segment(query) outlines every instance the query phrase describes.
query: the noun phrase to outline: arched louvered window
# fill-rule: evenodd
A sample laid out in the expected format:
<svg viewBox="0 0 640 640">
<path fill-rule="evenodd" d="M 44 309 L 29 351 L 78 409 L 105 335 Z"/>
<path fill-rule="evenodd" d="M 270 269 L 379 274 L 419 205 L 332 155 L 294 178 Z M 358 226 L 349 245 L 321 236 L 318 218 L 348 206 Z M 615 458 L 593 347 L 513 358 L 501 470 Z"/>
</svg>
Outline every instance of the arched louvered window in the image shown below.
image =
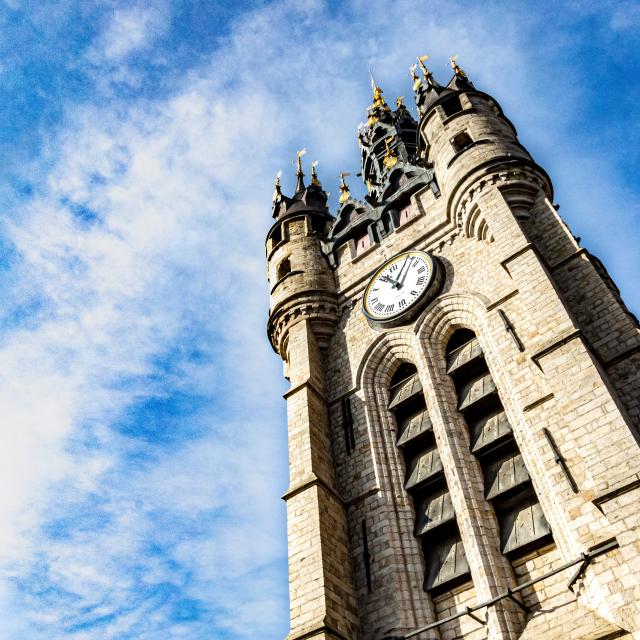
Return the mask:
<svg viewBox="0 0 640 640">
<path fill-rule="evenodd" d="M 446 590 L 469 579 L 469 569 L 457 524 L 454 510 L 444 476 L 442 464 L 435 442 L 431 421 L 427 411 L 423 391 L 415 366 L 406 362 L 398 368 L 391 381 L 389 407 L 395 416 L 397 424 L 397 446 L 401 449 L 406 469 L 405 488 L 412 498 L 415 509 L 414 535 L 419 539 L 423 550 L 426 568 L 424 590 L 436 592 Z"/>
<path fill-rule="evenodd" d="M 500 526 L 501 552 L 512 558 L 523 554 L 550 541 L 551 531 L 541 508 L 496 388 L 486 363 L 482 349 L 474 333 L 464 328 L 455 332 L 447 346 L 447 372 L 453 378 L 458 398 L 458 409 L 463 415 L 469 429 L 471 450 L 479 460 L 484 476 L 485 497 L 492 503 Z"/>
</svg>

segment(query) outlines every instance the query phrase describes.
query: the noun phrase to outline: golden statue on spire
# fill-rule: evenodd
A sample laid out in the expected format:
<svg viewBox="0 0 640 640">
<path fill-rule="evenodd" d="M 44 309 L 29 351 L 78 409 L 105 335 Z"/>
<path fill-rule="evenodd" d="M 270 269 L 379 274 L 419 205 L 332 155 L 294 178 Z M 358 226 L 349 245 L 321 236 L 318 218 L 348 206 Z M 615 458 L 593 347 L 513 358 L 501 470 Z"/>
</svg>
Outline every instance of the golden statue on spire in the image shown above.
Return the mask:
<svg viewBox="0 0 640 640">
<path fill-rule="evenodd" d="M 466 79 L 467 77 L 466 73 L 461 69 L 457 62 L 458 55 L 457 54 L 450 57 L 450 63 L 455 75 L 461 78 Z"/>
<path fill-rule="evenodd" d="M 347 201 L 350 197 L 350 192 L 349 187 L 345 181 L 345 177 L 351 176 L 349 172 L 341 172 L 339 178 L 340 176 L 340 192 L 339 203 L 342 204 Z"/>
</svg>

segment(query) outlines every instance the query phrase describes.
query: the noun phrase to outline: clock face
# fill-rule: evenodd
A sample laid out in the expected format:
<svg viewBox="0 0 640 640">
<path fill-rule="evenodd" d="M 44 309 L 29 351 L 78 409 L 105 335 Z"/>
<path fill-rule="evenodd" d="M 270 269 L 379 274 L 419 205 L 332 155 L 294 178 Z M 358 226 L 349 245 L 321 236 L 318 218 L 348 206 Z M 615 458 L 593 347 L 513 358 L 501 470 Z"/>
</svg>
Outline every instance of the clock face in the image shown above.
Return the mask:
<svg viewBox="0 0 640 640">
<path fill-rule="evenodd" d="M 372 322 L 384 325 L 388 325 L 396 321 L 405 319 L 428 299 L 427 292 L 433 291 L 436 278 L 437 265 L 430 255 L 421 251 L 408 251 L 395 256 L 385 263 L 374 275 L 366 288 L 363 301 L 365 314 Z"/>
</svg>

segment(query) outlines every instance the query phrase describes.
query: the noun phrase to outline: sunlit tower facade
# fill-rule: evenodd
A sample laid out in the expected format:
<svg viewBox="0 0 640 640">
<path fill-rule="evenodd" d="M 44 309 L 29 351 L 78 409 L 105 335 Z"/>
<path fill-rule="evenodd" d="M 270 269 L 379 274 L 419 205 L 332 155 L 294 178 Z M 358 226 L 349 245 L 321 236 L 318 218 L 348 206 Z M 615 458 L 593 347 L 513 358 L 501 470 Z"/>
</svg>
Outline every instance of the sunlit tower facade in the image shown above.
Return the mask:
<svg viewBox="0 0 640 640">
<path fill-rule="evenodd" d="M 286 197 L 276 180 L 272 224 L 266 244 L 270 292 L 269 337 L 291 386 L 287 393 L 290 483 L 286 492 L 291 616 L 289 640 L 308 638 L 344 640 L 581 639 L 640 638 L 640 330 L 601 262 L 578 242 L 559 215 L 550 178 L 518 141 L 516 130 L 494 98 L 475 87 L 454 59 L 450 83 L 440 86 L 421 57 L 411 71 L 418 118 L 398 99 L 392 108 L 374 82 L 372 103 L 357 136 L 367 196 L 354 199 L 343 175 L 338 210 L 333 216 L 314 167 L 307 185 L 299 155 L 296 193 Z"/>
</svg>

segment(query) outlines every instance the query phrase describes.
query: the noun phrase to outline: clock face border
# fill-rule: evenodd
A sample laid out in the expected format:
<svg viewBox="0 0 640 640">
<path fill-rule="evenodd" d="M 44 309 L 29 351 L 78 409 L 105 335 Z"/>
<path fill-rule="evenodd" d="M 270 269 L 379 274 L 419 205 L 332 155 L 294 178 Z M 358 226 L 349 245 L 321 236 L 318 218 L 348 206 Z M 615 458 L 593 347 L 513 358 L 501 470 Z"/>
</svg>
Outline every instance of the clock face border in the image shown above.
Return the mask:
<svg viewBox="0 0 640 640">
<path fill-rule="evenodd" d="M 413 320 L 426 305 L 438 295 L 444 283 L 444 270 L 436 257 L 427 252 L 420 250 L 405 250 L 391 257 L 378 267 L 367 283 L 362 300 L 362 310 L 369 324 L 375 328 L 389 328 L 408 323 Z M 404 256 L 417 255 L 428 263 L 430 267 L 429 280 L 421 293 L 406 310 L 401 310 L 391 316 L 384 318 L 371 314 L 368 310 L 366 300 L 371 288 L 381 273 L 394 262 L 400 261 Z"/>
</svg>

